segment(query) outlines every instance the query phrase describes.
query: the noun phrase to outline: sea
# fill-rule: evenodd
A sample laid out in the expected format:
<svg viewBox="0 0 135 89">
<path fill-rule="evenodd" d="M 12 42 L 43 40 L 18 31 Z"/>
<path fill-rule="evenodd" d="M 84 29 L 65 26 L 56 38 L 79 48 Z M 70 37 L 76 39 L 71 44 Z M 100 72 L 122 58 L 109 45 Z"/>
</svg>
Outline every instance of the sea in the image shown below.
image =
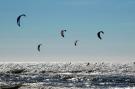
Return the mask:
<svg viewBox="0 0 135 89">
<path fill-rule="evenodd" d="M 93 63 L 89 62 L 81 63 L 75 63 L 70 62 L 66 63 L 0 63 L 0 89 L 135 89 L 135 63 L 127 63 L 123 64 L 117 63 L 111 63 L 97 62 Z"/>
</svg>

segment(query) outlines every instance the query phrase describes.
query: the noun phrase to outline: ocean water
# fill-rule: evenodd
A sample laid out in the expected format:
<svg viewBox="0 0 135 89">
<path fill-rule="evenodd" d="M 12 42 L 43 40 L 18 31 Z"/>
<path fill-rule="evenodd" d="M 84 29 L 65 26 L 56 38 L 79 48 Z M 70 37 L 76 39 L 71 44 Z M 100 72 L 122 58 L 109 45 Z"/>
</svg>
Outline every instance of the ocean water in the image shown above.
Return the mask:
<svg viewBox="0 0 135 89">
<path fill-rule="evenodd" d="M 15 87 L 18 86 L 16 89 L 135 89 L 135 65 L 134 63 L 120 64 L 102 63 L 104 62 L 100 63 L 0 63 L 0 89 L 8 88 L 9 89 L 12 87 L 12 89 L 15 89 Z"/>
</svg>

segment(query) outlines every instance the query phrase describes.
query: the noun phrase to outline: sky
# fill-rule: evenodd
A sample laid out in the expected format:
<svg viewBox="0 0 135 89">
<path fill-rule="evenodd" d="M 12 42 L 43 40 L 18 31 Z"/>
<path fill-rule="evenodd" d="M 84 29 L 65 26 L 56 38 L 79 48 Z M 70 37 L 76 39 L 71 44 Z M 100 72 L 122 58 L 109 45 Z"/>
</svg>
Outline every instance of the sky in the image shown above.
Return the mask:
<svg viewBox="0 0 135 89">
<path fill-rule="evenodd" d="M 41 62 L 64 62 L 69 61 L 73 62 L 86 61 L 92 62 L 93 61 L 99 62 L 103 61 L 112 62 L 130 62 L 135 61 L 135 19 L 135 0 L 0 0 L 0 62 L 34 62 L 32 61 Z M 21 18 L 21 27 L 17 27 L 16 18 L 22 14 L 26 14 L 26 17 Z M 102 40 L 98 40 L 97 33 L 100 31 L 104 31 L 104 35 L 102 35 Z M 67 31 L 63 39 L 60 35 L 60 31 L 65 28 Z M 37 52 L 37 45 L 42 43 L 41 52 Z M 77 46 L 74 46 L 74 40 L 79 40 Z"/>
</svg>

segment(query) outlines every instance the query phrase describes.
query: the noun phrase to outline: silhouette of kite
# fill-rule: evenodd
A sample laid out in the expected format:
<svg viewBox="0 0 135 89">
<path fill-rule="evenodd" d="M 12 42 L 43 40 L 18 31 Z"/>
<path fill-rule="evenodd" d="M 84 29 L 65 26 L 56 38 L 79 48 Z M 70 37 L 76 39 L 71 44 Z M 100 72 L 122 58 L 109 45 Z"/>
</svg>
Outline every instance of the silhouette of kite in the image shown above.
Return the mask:
<svg viewBox="0 0 135 89">
<path fill-rule="evenodd" d="M 21 24 L 20 26 L 20 21 L 21 17 L 26 17 L 26 15 L 24 14 L 22 14 L 18 16 L 17 19 L 17 24 L 20 28 Z"/>
<path fill-rule="evenodd" d="M 78 40 L 77 39 L 74 43 L 75 46 L 77 46 L 77 44 Z"/>
<path fill-rule="evenodd" d="M 90 65 L 89 61 L 86 66 L 89 66 Z"/>
<path fill-rule="evenodd" d="M 104 34 L 104 32 L 103 31 L 99 31 L 97 34 L 98 38 L 101 40 L 102 40 L 101 33 Z"/>
<path fill-rule="evenodd" d="M 68 31 L 66 30 L 61 30 L 61 36 L 64 37 L 64 32 Z"/>
<path fill-rule="evenodd" d="M 39 44 L 37 48 L 40 53 L 40 48 L 42 44 Z"/>
</svg>

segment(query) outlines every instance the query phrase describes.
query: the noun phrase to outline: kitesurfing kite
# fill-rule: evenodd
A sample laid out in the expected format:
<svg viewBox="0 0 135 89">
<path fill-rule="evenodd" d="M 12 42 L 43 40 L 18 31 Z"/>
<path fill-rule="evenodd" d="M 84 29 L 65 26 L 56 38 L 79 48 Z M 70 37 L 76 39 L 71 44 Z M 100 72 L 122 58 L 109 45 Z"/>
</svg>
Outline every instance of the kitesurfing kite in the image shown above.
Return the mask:
<svg viewBox="0 0 135 89">
<path fill-rule="evenodd" d="M 21 17 L 26 17 L 26 15 L 24 14 L 22 14 L 18 16 L 17 19 L 17 24 L 20 28 L 21 25 L 20 24 Z"/>
<path fill-rule="evenodd" d="M 77 46 L 77 44 L 78 40 L 77 39 L 74 43 L 75 46 Z"/>
<path fill-rule="evenodd" d="M 40 48 L 42 44 L 39 44 L 37 48 L 40 53 Z"/>
<path fill-rule="evenodd" d="M 102 40 L 101 33 L 104 34 L 104 32 L 103 31 L 99 31 L 97 34 L 98 38 L 101 40 Z"/>
<path fill-rule="evenodd" d="M 64 32 L 68 31 L 66 30 L 61 30 L 61 36 L 64 37 Z"/>
</svg>

